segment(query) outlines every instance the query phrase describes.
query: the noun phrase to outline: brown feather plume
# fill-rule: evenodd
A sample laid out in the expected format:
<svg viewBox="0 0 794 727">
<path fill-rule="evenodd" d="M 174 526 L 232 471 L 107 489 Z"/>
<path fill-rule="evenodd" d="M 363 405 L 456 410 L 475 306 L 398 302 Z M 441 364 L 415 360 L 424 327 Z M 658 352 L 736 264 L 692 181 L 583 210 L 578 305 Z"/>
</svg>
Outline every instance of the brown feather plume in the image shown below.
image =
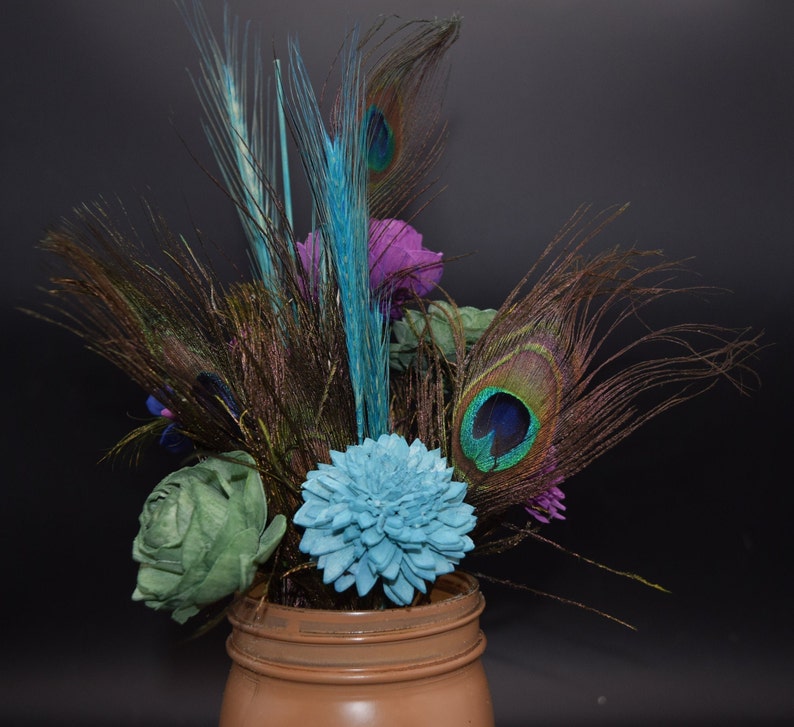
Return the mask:
<svg viewBox="0 0 794 727">
<path fill-rule="evenodd" d="M 343 449 L 356 438 L 355 416 L 346 365 L 344 334 L 339 316 L 301 295 L 299 281 L 285 278 L 285 294 L 279 297 L 261 281 L 222 285 L 211 267 L 199 260 L 189 245 L 171 233 L 162 219 L 150 210 L 152 223 L 171 268 L 153 265 L 132 232 L 115 226 L 105 206 L 80 209 L 76 220 L 50 232 L 42 246 L 62 259 L 68 272 L 52 280 L 59 305 L 52 305 L 49 318 L 81 336 L 89 347 L 116 365 L 172 411 L 180 432 L 192 440 L 198 451 L 221 452 L 244 450 L 253 456 L 263 477 L 270 513 L 291 516 L 300 504 L 300 488 L 307 471 L 328 458 L 330 448 Z M 306 560 L 298 551 L 299 536 L 291 526 L 282 544 L 283 562 L 294 564 Z M 148 423 L 125 439 L 127 445 L 153 432 Z M 309 578 L 309 587 L 325 593 L 317 577 Z"/>
</svg>

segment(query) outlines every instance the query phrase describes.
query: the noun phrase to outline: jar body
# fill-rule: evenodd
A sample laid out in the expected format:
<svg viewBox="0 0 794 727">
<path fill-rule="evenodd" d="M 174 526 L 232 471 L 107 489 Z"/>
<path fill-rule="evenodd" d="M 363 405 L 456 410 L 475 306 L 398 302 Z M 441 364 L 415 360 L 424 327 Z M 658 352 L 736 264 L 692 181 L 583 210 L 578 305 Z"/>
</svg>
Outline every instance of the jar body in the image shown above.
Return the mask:
<svg viewBox="0 0 794 727">
<path fill-rule="evenodd" d="M 362 727 L 366 725 L 381 727 L 494 727 L 490 694 L 480 658 L 486 641 L 478 625 L 484 602 L 474 578 L 457 572 L 437 580 L 428 605 L 372 611 L 348 612 L 290 608 L 243 598 L 234 605 L 229 616 L 233 629 L 226 646 L 233 662 L 225 692 L 221 714 L 220 727 L 314 727 Z"/>
</svg>

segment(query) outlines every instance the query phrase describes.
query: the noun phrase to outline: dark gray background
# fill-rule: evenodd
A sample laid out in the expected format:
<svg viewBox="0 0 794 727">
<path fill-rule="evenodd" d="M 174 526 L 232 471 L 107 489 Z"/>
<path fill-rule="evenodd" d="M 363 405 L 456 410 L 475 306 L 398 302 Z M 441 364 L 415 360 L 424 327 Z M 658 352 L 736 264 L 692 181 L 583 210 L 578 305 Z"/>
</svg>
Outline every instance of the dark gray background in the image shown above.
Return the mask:
<svg viewBox="0 0 794 727">
<path fill-rule="evenodd" d="M 691 257 L 704 282 L 733 290 L 694 310 L 671 307 L 669 313 L 765 330 L 770 347 L 760 357 L 761 390 L 746 398 L 725 385 L 665 415 L 566 484 L 569 519 L 544 532 L 582 554 L 665 584 L 673 594 L 659 594 L 529 543 L 503 558 L 476 564 L 482 570 L 604 609 L 638 626 L 633 633 L 583 611 L 486 583 L 487 664 L 500 727 L 533 724 L 772 723 L 793 718 L 791 386 L 794 157 L 794 4 L 787 2 L 490 2 L 463 0 L 236 2 L 231 7 L 284 49 L 286 34 L 297 32 L 314 78 L 322 79 L 345 31 L 356 19 L 366 25 L 381 11 L 412 17 L 463 13 L 463 33 L 454 50 L 447 107 L 451 137 L 442 170 L 447 190 L 417 221 L 428 246 L 452 255 L 476 251 L 476 256 L 448 266 L 443 283 L 461 303 L 495 306 L 578 204 L 633 203 L 600 243 L 662 248 L 671 258 Z M 136 472 L 95 461 L 145 413 L 143 393 L 71 337 L 14 310 L 41 302 L 35 287 L 46 282 L 43 261 L 33 248 L 45 229 L 79 203 L 116 194 L 132 206 L 141 193 L 157 202 L 178 229 L 190 230 L 191 221 L 232 250 L 243 246 L 233 211 L 186 152 L 177 131 L 202 161 L 211 161 L 199 128 L 199 109 L 184 69 L 197 59 L 176 8 L 165 0 L 5 3 L 0 35 L 3 283 L 1 287 L 5 401 L 0 574 L 3 602 L 0 720 L 13 725 L 214 724 L 227 668 L 222 629 L 199 642 L 183 643 L 185 633 L 154 612 L 128 601 L 136 573 L 129 552 L 141 502 L 173 462 L 154 450 Z M 221 4 L 208 3 L 217 20 Z"/>
</svg>

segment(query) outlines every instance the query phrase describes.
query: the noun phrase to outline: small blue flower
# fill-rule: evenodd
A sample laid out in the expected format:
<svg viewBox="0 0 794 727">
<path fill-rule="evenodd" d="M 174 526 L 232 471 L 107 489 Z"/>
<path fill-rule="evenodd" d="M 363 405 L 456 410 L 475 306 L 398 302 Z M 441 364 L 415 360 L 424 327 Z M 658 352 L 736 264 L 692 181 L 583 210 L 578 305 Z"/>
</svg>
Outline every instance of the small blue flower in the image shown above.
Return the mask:
<svg viewBox="0 0 794 727">
<path fill-rule="evenodd" d="M 427 582 L 432 582 L 440 575 L 451 572 L 474 544 L 468 536 L 476 522 L 472 506 L 463 502 L 467 485 L 452 480 L 453 470 L 437 450 L 429 451 L 419 439 L 409 445 L 403 437 L 392 433 L 351 446 L 344 452 L 331 451 L 332 464 L 319 464 L 317 469 L 309 472 L 302 491 L 304 503 L 294 516 L 294 523 L 306 529 L 300 544 L 301 551 L 316 559 L 326 584 L 333 583 L 337 593 L 355 585 L 360 596 L 366 595 L 380 578 L 387 598 L 399 605 L 411 604 L 415 590 L 427 593 Z"/>
<path fill-rule="evenodd" d="M 196 378 L 196 382 L 191 394 L 209 411 L 215 416 L 221 418 L 230 418 L 235 422 L 239 420 L 240 414 L 240 408 L 229 387 L 218 374 L 211 372 L 200 372 Z M 162 447 L 173 454 L 181 454 L 192 450 L 194 446 L 192 441 L 181 432 L 180 425 L 175 414 L 154 395 L 150 395 L 147 400 L 146 405 L 152 415 L 170 420 L 170 423 L 163 428 L 159 442 Z M 168 393 L 173 394 L 171 387 L 165 387 Z M 163 396 L 163 392 L 158 392 L 158 396 Z"/>
<path fill-rule="evenodd" d="M 194 448 L 191 440 L 181 433 L 173 412 L 169 409 L 152 394 L 147 399 L 146 405 L 150 413 L 155 416 L 162 417 L 172 422 L 165 426 L 161 434 L 159 442 L 162 447 L 173 454 L 182 454 Z"/>
</svg>

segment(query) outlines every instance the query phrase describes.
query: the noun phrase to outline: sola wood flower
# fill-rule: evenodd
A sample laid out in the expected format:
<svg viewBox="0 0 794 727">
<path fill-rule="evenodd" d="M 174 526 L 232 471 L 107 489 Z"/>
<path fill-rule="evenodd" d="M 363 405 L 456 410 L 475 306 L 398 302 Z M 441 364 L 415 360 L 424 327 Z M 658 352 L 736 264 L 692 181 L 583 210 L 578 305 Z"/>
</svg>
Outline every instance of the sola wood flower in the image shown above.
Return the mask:
<svg viewBox="0 0 794 727">
<path fill-rule="evenodd" d="M 451 570 L 474 545 L 468 534 L 476 523 L 473 507 L 463 502 L 466 484 L 452 480 L 452 471 L 438 450 L 429 451 L 419 439 L 409 445 L 403 437 L 392 433 L 350 447 L 344 452 L 331 451 L 332 464 L 319 464 L 317 469 L 309 472 L 303 486 L 304 503 L 295 515 L 294 522 L 306 529 L 300 545 L 301 551 L 315 558 L 326 583 L 332 583 L 339 593 L 355 584 L 359 596 L 365 596 L 380 579 L 386 596 L 397 605 L 410 605 L 416 590 L 427 593 L 426 583 Z"/>
<path fill-rule="evenodd" d="M 258 566 L 270 558 L 286 530 L 286 517 L 276 515 L 266 528 L 267 506 L 261 478 L 250 455 L 237 451 L 218 457 L 211 457 L 196 465 L 180 469 L 164 478 L 147 498 L 140 519 L 140 529 L 133 543 L 133 557 L 140 565 L 133 600 L 142 601 L 154 609 L 172 611 L 173 620 L 183 623 L 205 606 L 251 584 Z"/>
<path fill-rule="evenodd" d="M 561 513 L 566 510 L 566 506 L 561 502 L 565 497 L 564 492 L 554 485 L 547 491 L 538 496 L 529 499 L 525 507 L 526 511 L 538 521 L 545 524 L 549 524 L 552 519 L 559 519 L 564 520 L 565 516 Z"/>
<path fill-rule="evenodd" d="M 420 340 L 428 337 L 447 361 L 456 362 L 456 339 L 461 333 L 465 340 L 467 351 L 479 339 L 496 315 L 496 309 L 486 309 L 482 310 L 468 306 L 459 307 L 447 301 L 436 301 L 428 305 L 427 311 L 405 310 L 403 319 L 392 322 L 393 340 L 390 344 L 390 367 L 399 372 L 407 370 L 414 362 Z"/>
<path fill-rule="evenodd" d="M 429 250 L 422 245 L 422 235 L 410 225 L 403 221 L 395 219 L 374 220 L 370 220 L 370 246 L 369 250 L 370 270 L 370 284 L 373 290 L 391 300 L 391 319 L 398 319 L 401 315 L 403 305 L 415 296 L 424 296 L 430 293 L 441 278 L 443 270 L 442 263 L 442 254 Z"/>
<path fill-rule="evenodd" d="M 370 288 L 377 297 L 390 301 L 390 318 L 395 319 L 401 318 L 403 305 L 415 296 L 424 296 L 431 292 L 443 274 L 442 253 L 434 252 L 422 246 L 422 235 L 408 223 L 397 219 L 371 219 L 369 226 L 369 246 Z M 322 235 L 315 231 L 310 234 L 305 242 L 296 244 L 303 268 L 316 280 L 320 264 Z"/>
<path fill-rule="evenodd" d="M 159 441 L 160 445 L 171 453 L 178 454 L 184 453 L 192 449 L 193 446 L 190 440 L 179 431 L 179 425 L 175 420 L 176 418 L 172 411 L 154 396 L 150 395 L 146 402 L 146 406 L 152 415 L 171 421 L 163 429 Z"/>
</svg>

